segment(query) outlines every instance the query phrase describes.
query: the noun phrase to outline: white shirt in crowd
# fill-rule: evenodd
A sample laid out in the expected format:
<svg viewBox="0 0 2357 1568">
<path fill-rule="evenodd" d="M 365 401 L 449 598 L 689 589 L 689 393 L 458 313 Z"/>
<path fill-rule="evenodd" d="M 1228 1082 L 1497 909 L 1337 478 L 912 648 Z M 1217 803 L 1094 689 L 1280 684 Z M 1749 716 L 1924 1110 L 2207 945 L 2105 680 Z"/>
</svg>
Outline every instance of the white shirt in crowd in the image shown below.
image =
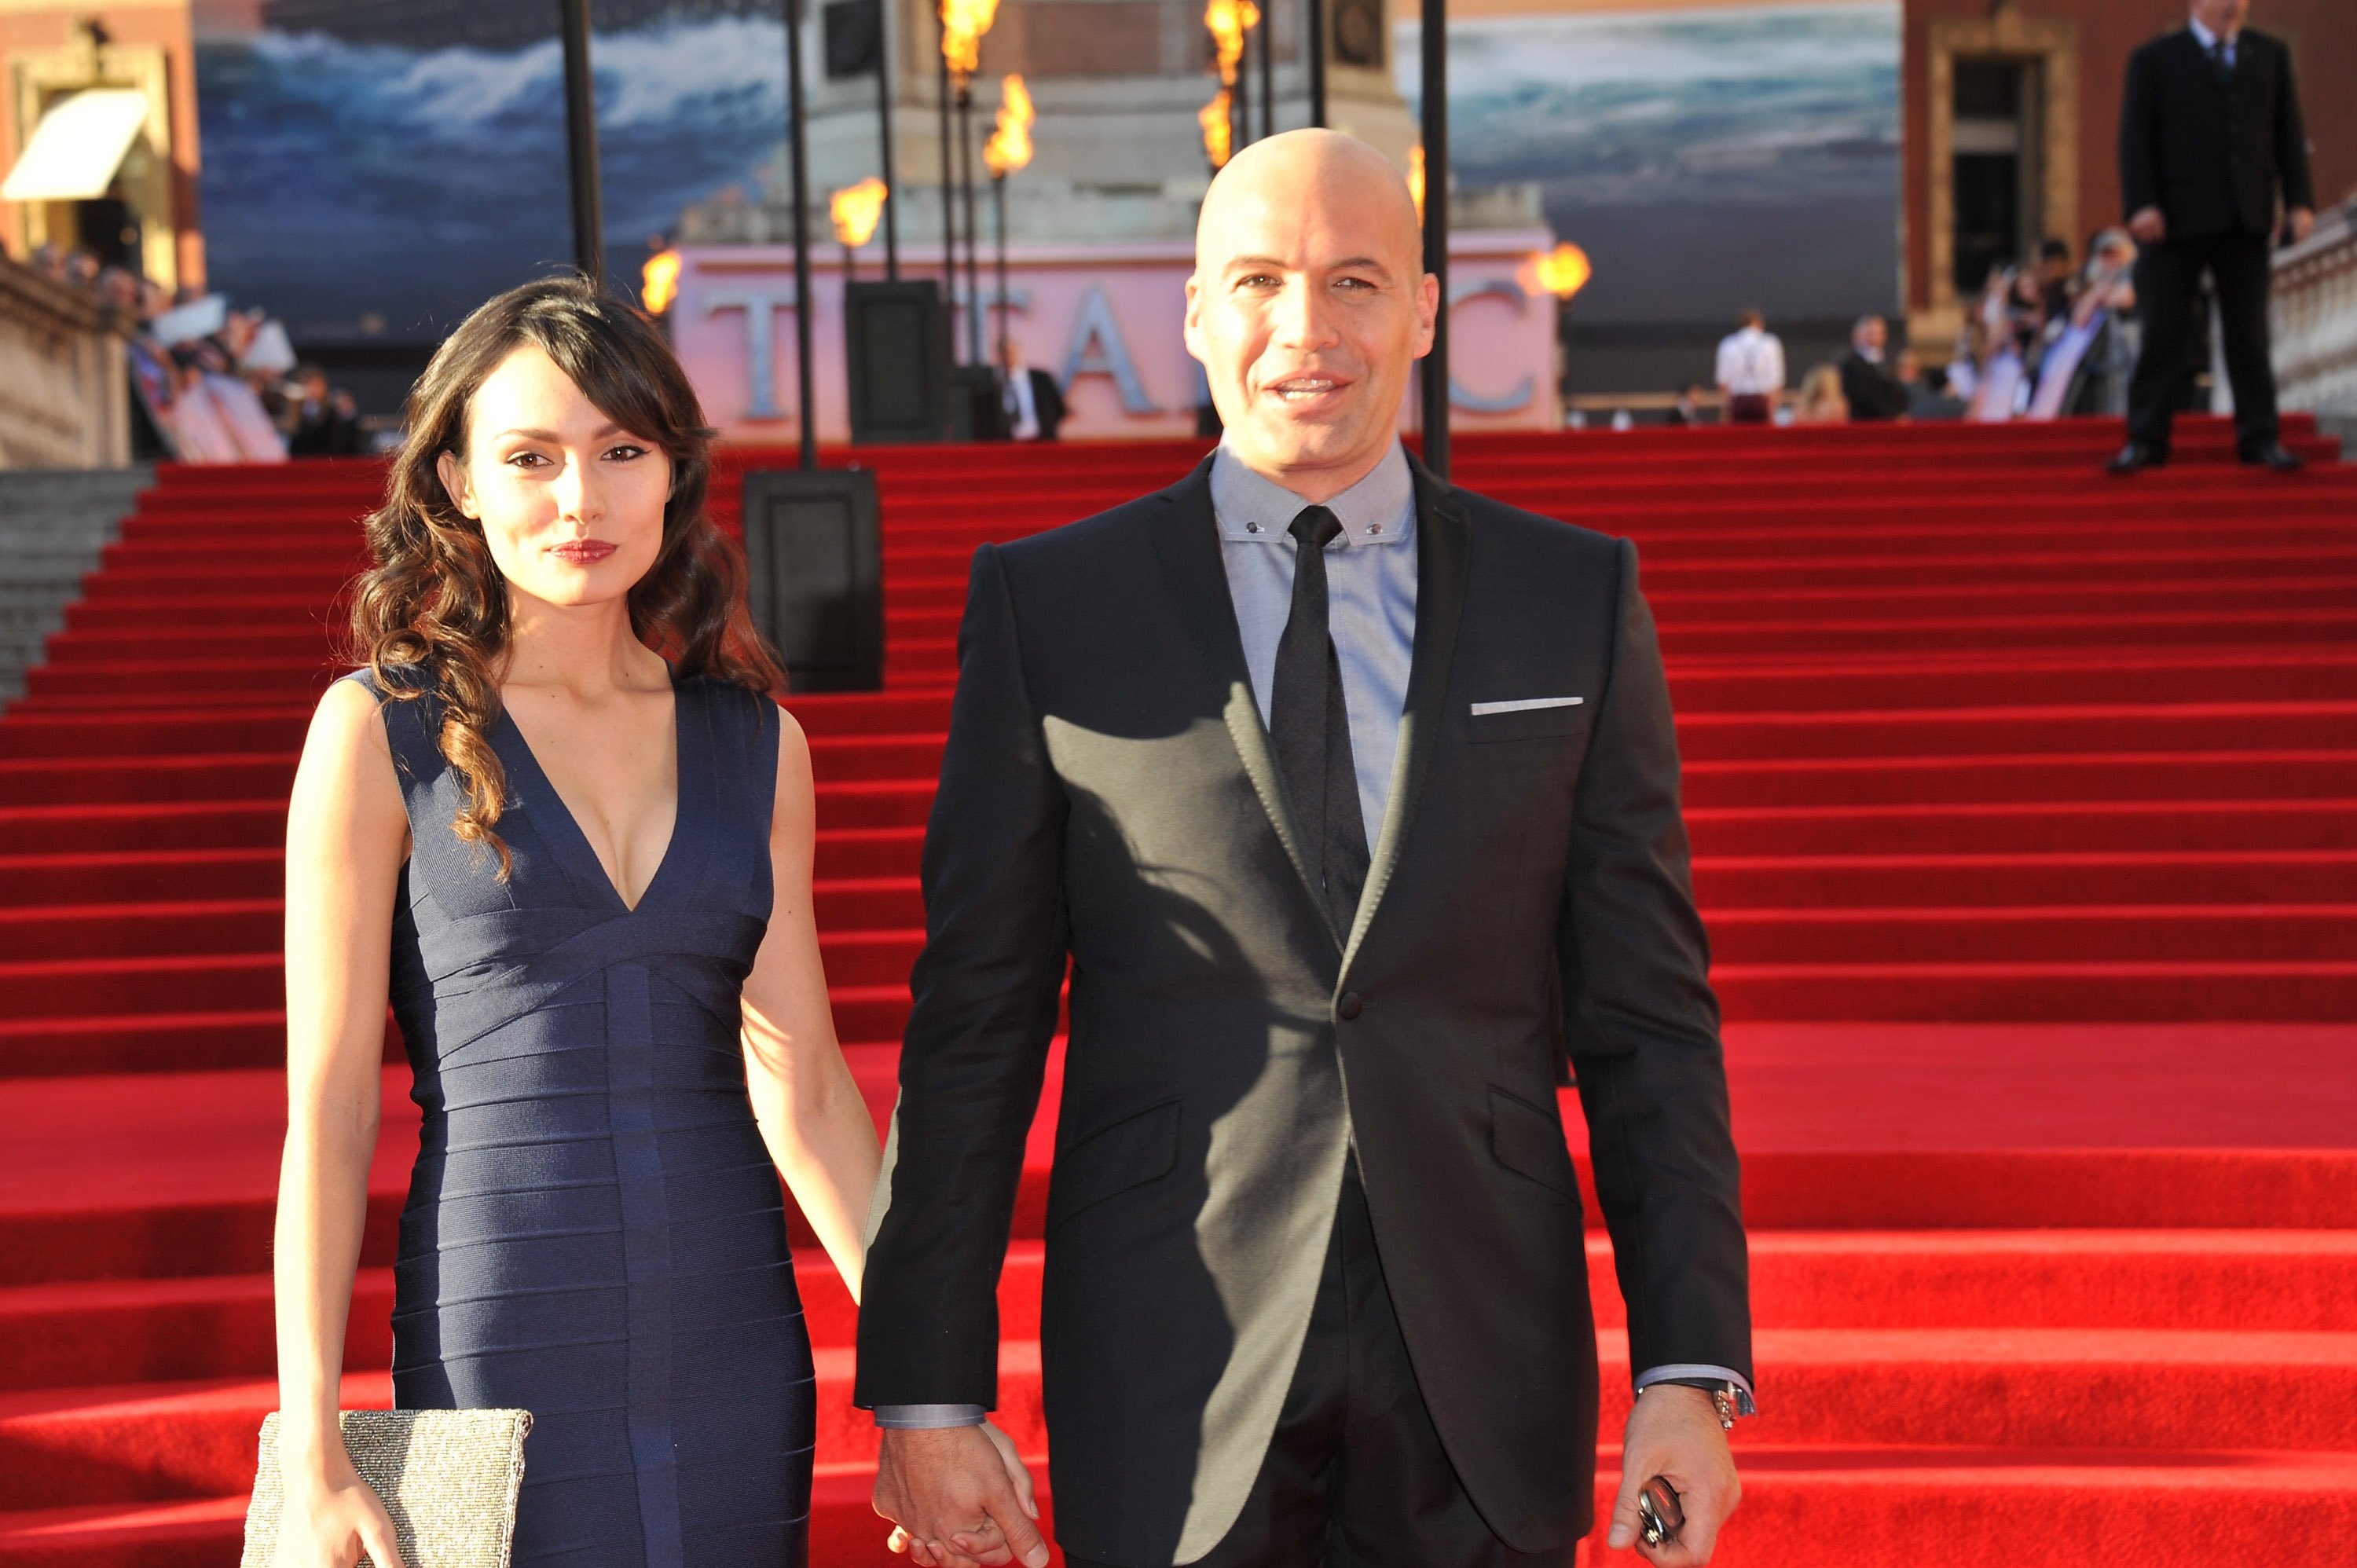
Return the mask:
<svg viewBox="0 0 2357 1568">
<path fill-rule="evenodd" d="M 1757 395 L 1781 392 L 1785 385 L 1786 372 L 1782 346 L 1775 336 L 1760 328 L 1748 325 L 1722 340 L 1717 350 L 1715 381 L 1731 395 Z"/>
<path fill-rule="evenodd" d="M 1002 371 L 1007 413 L 1010 417 L 1010 435 L 1013 439 L 1020 441 L 1038 440 L 1041 433 L 1038 418 L 1033 387 L 1028 362 L 1019 362 Z"/>
</svg>

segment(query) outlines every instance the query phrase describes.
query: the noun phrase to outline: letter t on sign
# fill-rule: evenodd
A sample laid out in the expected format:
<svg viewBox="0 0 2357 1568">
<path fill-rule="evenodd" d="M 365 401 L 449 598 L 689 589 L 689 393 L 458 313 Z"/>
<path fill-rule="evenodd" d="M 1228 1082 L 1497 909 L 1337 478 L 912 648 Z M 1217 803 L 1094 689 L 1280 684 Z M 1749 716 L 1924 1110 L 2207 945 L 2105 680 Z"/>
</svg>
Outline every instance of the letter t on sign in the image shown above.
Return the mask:
<svg viewBox="0 0 2357 1568">
<path fill-rule="evenodd" d="M 795 297 L 791 288 L 713 292 L 704 297 L 706 316 L 735 308 L 745 311 L 747 333 L 748 403 L 743 416 L 748 419 L 774 419 L 781 416 L 775 402 L 774 314 L 778 309 L 794 309 Z"/>
</svg>

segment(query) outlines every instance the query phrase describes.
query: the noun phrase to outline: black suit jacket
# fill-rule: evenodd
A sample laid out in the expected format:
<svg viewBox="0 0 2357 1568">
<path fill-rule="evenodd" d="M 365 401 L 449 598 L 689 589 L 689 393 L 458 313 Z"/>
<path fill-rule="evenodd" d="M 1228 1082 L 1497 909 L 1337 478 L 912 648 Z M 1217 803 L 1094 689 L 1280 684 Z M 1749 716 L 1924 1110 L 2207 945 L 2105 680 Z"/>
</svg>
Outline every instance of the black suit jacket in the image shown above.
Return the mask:
<svg viewBox="0 0 2357 1568">
<path fill-rule="evenodd" d="M 1579 1196 L 1556 1100 L 1550 969 L 1555 970 L 1637 1364 L 1750 1365 L 1746 1252 L 1705 936 L 1691 897 L 1671 707 L 1632 547 L 1417 477 L 1419 599 L 1399 762 L 1355 929 L 1336 930 L 1307 877 L 1241 648 L 1204 465 L 1178 486 L 1080 523 L 977 553 L 961 639 L 961 677 L 923 865 L 928 918 L 860 1315 L 857 1404 L 996 1402 L 996 1280 L 1069 955 L 1070 1038 L 1049 1204 L 1042 1351 L 1060 1540 L 1077 1554 L 1137 1568 L 1193 1561 L 1225 1534 L 1260 1467 L 1305 1332 L 1353 1140 L 1389 1285 L 1432 1417 L 1473 1501 L 1497 1533 L 1521 1551 L 1551 1550 L 1590 1528 L 1598 1392 Z M 1560 696 L 1579 704 L 1474 715 L 1472 703 Z"/>
<path fill-rule="evenodd" d="M 1034 410 L 1039 431 L 1038 440 L 1058 441 L 1060 427 L 1068 413 L 1066 403 L 1052 374 L 1035 367 L 1027 367 L 1026 371 L 1032 394 Z M 1002 434 L 1011 433 L 1016 423 L 1014 410 L 1002 407 Z M 1002 404 L 1006 401 L 1006 372 L 1002 369 L 999 375 Z"/>
<path fill-rule="evenodd" d="M 2278 189 L 2285 206 L 2314 208 L 2308 143 L 2298 103 L 2289 51 L 2279 40 L 2247 27 L 2238 35 L 2232 77 L 2222 82 L 2197 37 L 2187 27 L 2151 41 L 2131 55 L 2123 102 L 2119 156 L 2124 207 L 2128 216 L 2151 206 L 2163 211 L 2169 240 L 2193 239 L 2236 231 L 2266 235 L 2275 225 Z"/>
<path fill-rule="evenodd" d="M 1909 391 L 1885 365 L 1868 360 L 1853 349 L 1838 362 L 1841 385 L 1852 421 L 1891 421 L 1908 413 Z"/>
</svg>

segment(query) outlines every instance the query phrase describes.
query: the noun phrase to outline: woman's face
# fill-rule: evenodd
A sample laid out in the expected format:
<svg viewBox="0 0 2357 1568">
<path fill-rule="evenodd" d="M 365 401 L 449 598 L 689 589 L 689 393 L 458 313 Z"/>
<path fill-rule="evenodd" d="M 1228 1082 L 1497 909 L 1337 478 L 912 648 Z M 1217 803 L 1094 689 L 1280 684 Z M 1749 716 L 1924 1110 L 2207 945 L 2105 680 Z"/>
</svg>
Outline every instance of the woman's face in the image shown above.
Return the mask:
<svg viewBox="0 0 2357 1568">
<path fill-rule="evenodd" d="M 619 426 L 537 347 L 518 347 L 482 383 L 469 403 L 464 459 L 446 451 L 437 465 L 444 486 L 463 512 L 480 522 L 492 558 L 515 594 L 565 608 L 619 600 L 648 573 L 658 555 L 672 479 L 671 461 L 656 441 Z"/>
</svg>

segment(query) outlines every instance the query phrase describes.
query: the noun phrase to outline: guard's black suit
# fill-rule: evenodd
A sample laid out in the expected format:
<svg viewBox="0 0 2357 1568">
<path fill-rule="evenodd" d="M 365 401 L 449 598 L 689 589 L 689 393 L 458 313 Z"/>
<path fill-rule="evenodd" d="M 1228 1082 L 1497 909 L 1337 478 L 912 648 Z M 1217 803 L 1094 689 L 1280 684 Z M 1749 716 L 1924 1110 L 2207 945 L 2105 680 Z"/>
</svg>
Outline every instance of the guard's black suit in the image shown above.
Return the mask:
<svg viewBox="0 0 2357 1568">
<path fill-rule="evenodd" d="M 1561 1548 L 1590 1528 L 1598 1392 L 1579 1197 L 1556 1101 L 1548 970 L 1559 962 L 1571 1047 L 1639 1368 L 1677 1363 L 1750 1369 L 1745 1244 L 1704 934 L 1691 898 L 1670 703 L 1632 547 L 1417 477 L 1418 603 L 1398 766 L 1353 930 L 1339 931 L 1308 881 L 1247 674 L 1203 466 L 1178 486 L 1080 523 L 977 553 L 961 639 L 961 672 L 923 868 L 928 917 L 859 1326 L 858 1405 L 996 1402 L 995 1288 L 1069 953 L 1070 1037 L 1049 1207 L 1042 1348 L 1059 1540 L 1072 1555 L 1136 1568 L 1193 1562 L 1222 1540 L 1254 1485 L 1303 1345 L 1353 1144 L 1383 1273 L 1423 1398 L 1466 1493 L 1495 1535 L 1521 1552 Z M 1563 696 L 1579 704 L 1475 715 L 1473 703 Z"/>
<path fill-rule="evenodd" d="M 2237 37 L 2232 72 L 2221 73 L 2193 31 L 2185 27 L 2147 43 L 2131 55 L 2123 102 L 2120 162 L 2125 212 L 2158 207 L 2166 220 L 2166 239 L 2141 250 L 2135 277 L 2144 338 L 2129 395 L 2131 439 L 2165 452 L 2185 365 L 2187 325 L 2203 271 L 2213 279 L 2240 445 L 2246 455 L 2277 441 L 2278 426 L 2266 316 L 2278 190 L 2285 207 L 2314 207 L 2308 151 L 2288 51 L 2279 40 L 2246 27 Z"/>
</svg>

